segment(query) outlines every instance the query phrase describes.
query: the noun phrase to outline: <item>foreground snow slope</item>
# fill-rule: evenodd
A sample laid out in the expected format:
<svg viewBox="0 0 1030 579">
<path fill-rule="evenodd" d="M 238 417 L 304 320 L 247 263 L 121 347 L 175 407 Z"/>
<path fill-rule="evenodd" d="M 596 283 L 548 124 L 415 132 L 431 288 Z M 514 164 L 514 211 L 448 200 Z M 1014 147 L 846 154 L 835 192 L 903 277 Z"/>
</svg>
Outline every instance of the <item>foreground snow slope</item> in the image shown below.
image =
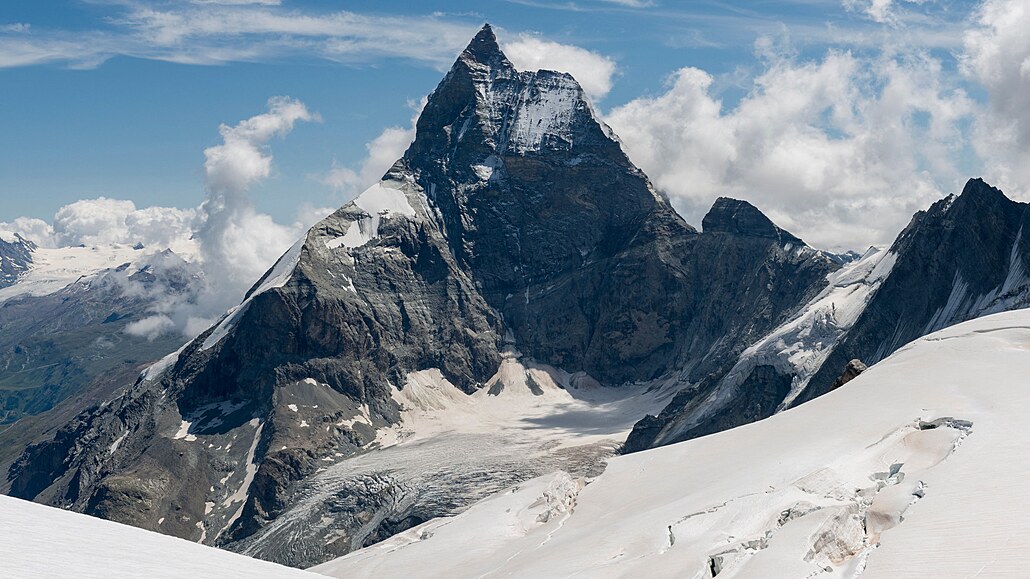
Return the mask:
<svg viewBox="0 0 1030 579">
<path fill-rule="evenodd" d="M 955 326 L 913 342 L 843 387 L 809 403 L 760 422 L 707 437 L 614 459 L 604 474 L 586 486 L 562 473 L 541 477 L 482 502 L 458 517 L 434 520 L 391 539 L 313 569 L 341 577 L 432 576 L 502 576 L 795 577 L 934 577 L 1021 576 L 1030 565 L 1030 530 L 1025 523 L 1030 513 L 1030 463 L 1025 454 L 1030 438 L 1026 417 L 1030 412 L 1030 310 L 997 314 Z"/>
<path fill-rule="evenodd" d="M 314 577 L 312 574 L 163 535 L 112 522 L 0 495 L 0 575 L 10 577 Z"/>
</svg>

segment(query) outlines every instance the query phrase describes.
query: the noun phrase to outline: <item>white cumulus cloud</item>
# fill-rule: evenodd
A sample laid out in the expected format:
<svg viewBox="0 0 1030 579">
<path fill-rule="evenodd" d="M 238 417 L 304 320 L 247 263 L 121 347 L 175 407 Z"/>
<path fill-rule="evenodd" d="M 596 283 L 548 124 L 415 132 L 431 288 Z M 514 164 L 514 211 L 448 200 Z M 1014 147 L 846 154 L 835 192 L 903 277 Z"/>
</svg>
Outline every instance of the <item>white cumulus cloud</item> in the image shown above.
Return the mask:
<svg viewBox="0 0 1030 579">
<path fill-rule="evenodd" d="M 243 192 L 254 183 L 270 175 L 272 158 L 265 148 L 271 139 L 287 135 L 298 121 L 317 121 L 317 115 L 311 113 L 303 103 L 297 100 L 284 97 L 274 97 L 268 101 L 268 112 L 247 119 L 234 126 L 221 125 L 219 130 L 224 143 L 204 150 L 206 160 L 204 166 L 208 190 L 217 195 L 231 195 Z"/>
<path fill-rule="evenodd" d="M 977 115 L 974 145 L 978 153 L 986 162 L 989 174 L 997 175 L 1000 180 L 1024 194 L 1030 193 L 1030 32 L 1030 5 L 1024 0 L 986 0 L 979 9 L 975 25 L 965 35 L 965 49 L 962 59 L 963 72 L 986 89 L 988 102 L 986 108 Z"/>
<path fill-rule="evenodd" d="M 267 144 L 273 139 L 287 136 L 297 122 L 318 120 L 301 101 L 276 96 L 268 101 L 268 111 L 245 120 L 233 126 L 223 125 L 219 129 L 224 143 L 205 149 L 205 179 L 208 196 L 201 208 L 201 223 L 195 232 L 200 244 L 201 258 L 206 268 L 216 273 L 234 291 L 252 283 L 295 241 L 299 233 L 297 226 L 277 224 L 270 216 L 257 212 L 247 194 L 248 188 L 271 175 L 273 158 Z"/>
<path fill-rule="evenodd" d="M 611 90 L 617 68 L 615 61 L 608 57 L 577 46 L 548 41 L 532 35 L 523 34 L 508 42 L 503 42 L 501 48 L 518 70 L 531 70 L 546 69 L 569 73 L 577 80 L 590 98 L 596 100 L 602 99 Z"/>
<path fill-rule="evenodd" d="M 274 139 L 286 137 L 298 122 L 313 121 L 319 118 L 298 100 L 278 97 L 268 101 L 268 110 L 231 126 L 220 126 L 222 143 L 205 150 L 205 180 L 207 196 L 198 208 L 147 207 L 138 209 L 133 201 L 102 197 L 77 201 L 60 208 L 51 223 L 35 218 L 19 218 L 7 223 L 0 223 L 0 230 L 15 231 L 44 247 L 89 246 L 142 243 L 152 249 L 169 248 L 198 267 L 206 283 L 188 300 L 179 295 L 156 293 L 162 300 L 155 303 L 153 315 L 130 324 L 125 331 L 151 340 L 164 333 L 177 330 L 191 337 L 204 330 L 229 307 L 238 303 L 247 289 L 314 223 L 330 213 L 330 209 L 301 205 L 293 223 L 283 224 L 256 210 L 248 193 L 249 189 L 269 176 L 273 169 L 273 156 L 268 144 Z"/>
<path fill-rule="evenodd" d="M 198 212 L 194 209 L 182 209 L 167 207 L 151 207 L 138 209 L 132 201 L 101 197 L 94 199 L 80 200 L 60 208 L 55 214 L 52 227 L 53 243 L 57 246 L 125 244 L 142 243 L 147 246 L 169 247 L 178 252 L 189 254 L 192 248 L 188 242 L 190 234 L 197 222 Z"/>
<path fill-rule="evenodd" d="M 629 155 L 672 200 L 689 221 L 697 225 L 716 197 L 724 195 L 752 201 L 774 220 L 816 246 L 839 249 L 889 243 L 915 212 L 959 185 L 963 178 L 954 167 L 961 152 L 962 126 L 974 108 L 966 93 L 943 82 L 940 62 L 923 53 L 862 59 L 847 52 L 830 51 L 818 61 L 799 61 L 792 58 L 772 59 L 751 90 L 735 107 L 727 108 L 713 92 L 713 77 L 705 71 L 687 67 L 674 74 L 664 95 L 637 99 L 610 111 L 605 119 L 620 136 Z"/>
</svg>

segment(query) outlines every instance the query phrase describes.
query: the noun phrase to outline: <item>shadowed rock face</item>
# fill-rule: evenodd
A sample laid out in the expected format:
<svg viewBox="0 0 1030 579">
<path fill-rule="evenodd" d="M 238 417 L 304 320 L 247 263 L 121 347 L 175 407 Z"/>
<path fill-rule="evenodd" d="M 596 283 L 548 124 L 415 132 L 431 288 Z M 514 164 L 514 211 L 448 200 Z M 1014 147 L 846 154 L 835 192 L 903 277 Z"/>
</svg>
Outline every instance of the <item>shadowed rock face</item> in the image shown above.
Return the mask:
<svg viewBox="0 0 1030 579">
<path fill-rule="evenodd" d="M 776 240 L 782 243 L 791 243 L 800 247 L 805 245 L 803 241 L 786 231 L 779 228 L 756 208 L 747 202 L 728 198 L 720 197 L 716 201 L 712 208 L 702 221 L 703 231 L 707 233 L 728 233 L 756 237 L 762 237 Z"/>
<path fill-rule="evenodd" d="M 841 326 L 836 309 L 829 308 L 804 337 L 792 330 L 773 341 L 781 350 L 765 347 L 747 353 L 737 361 L 736 372 L 715 372 L 679 393 L 658 416 L 648 416 L 634 427 L 624 450 L 631 452 L 702 436 L 768 417 L 777 411 L 808 401 L 840 386 L 865 368 L 859 360 L 871 365 L 890 355 L 906 343 L 945 327 L 983 315 L 1030 306 L 1030 243 L 1025 236 L 1030 230 L 1030 205 L 1009 200 L 998 190 L 978 179 L 969 180 L 960 196 L 949 196 L 916 215 L 869 276 L 881 279 L 856 279 L 841 287 L 856 288 L 863 285 L 874 288 L 851 326 Z M 740 210 L 718 211 L 717 227 L 735 231 L 761 231 L 776 238 L 775 228 L 760 218 L 728 219 L 726 215 L 741 216 Z M 800 373 L 784 360 L 817 344 L 804 342 L 815 334 L 828 350 L 817 366 Z M 713 217 L 705 217 L 706 234 Z M 803 313 L 815 304 L 800 308 Z"/>
<path fill-rule="evenodd" d="M 515 484 L 545 468 L 595 473 L 598 458 L 552 453 L 530 465 L 519 460 L 463 478 L 449 464 L 437 465 L 457 485 L 424 490 L 398 472 L 379 471 L 342 480 L 315 477 L 327 462 L 355 460 L 377 452 L 376 436 L 401 418 L 396 393 L 407 386 L 412 372 L 434 369 L 466 393 L 477 392 L 498 369 L 505 348 L 609 387 L 637 381 L 696 382 L 725 371 L 746 346 L 779 324 L 825 285 L 825 276 L 840 265 L 778 228 L 748 203 L 720 198 L 700 233 L 684 222 L 628 159 L 608 128 L 595 118 L 577 83 L 565 73 L 516 71 L 500 51 L 491 29 L 482 29 L 427 101 L 412 145 L 380 183 L 315 226 L 252 288 L 243 304 L 213 328 L 145 374 L 122 395 L 75 418 L 50 441 L 31 446 L 8 473 L 10 493 L 295 565 L 313 564 L 466 505 L 492 485 Z M 443 455 L 456 464 L 479 451 L 475 445 Z M 329 519 L 336 539 L 328 542 L 310 531 Z M 763 410 L 771 397 L 761 395 L 747 404 Z"/>
<path fill-rule="evenodd" d="M 585 370 L 607 384 L 656 376 L 669 369 L 669 345 L 675 341 L 673 324 L 678 312 L 660 312 L 653 304 L 672 301 L 654 293 L 689 283 L 679 262 L 697 235 L 653 189 L 644 175 L 630 162 L 607 128 L 595 119 L 579 85 L 569 75 L 550 71 L 518 72 L 500 51 L 491 31 L 485 28 L 472 42 L 430 98 L 418 122 L 418 135 L 401 162 L 427 194 L 456 259 L 469 270 L 483 296 L 503 317 L 520 348 L 529 355 L 572 370 Z M 645 313 L 633 312 L 633 302 Z M 647 279 L 647 287 L 634 287 Z"/>
<path fill-rule="evenodd" d="M 15 234 L 9 239 L 0 238 L 0 289 L 7 287 L 15 283 L 21 274 L 27 270 L 32 261 L 32 252 L 36 246 L 31 242 L 24 239 L 19 235 Z"/>
<path fill-rule="evenodd" d="M 1030 204 L 1015 202 L 981 179 L 970 179 L 961 194 L 937 202 L 926 211 L 917 213 L 889 250 L 898 257 L 890 275 L 884 282 L 852 329 L 828 358 L 796 403 L 808 401 L 828 391 L 851 359 L 859 359 L 869 365 L 875 364 L 912 340 L 951 325 L 987 314 L 1030 306 Z"/>
<path fill-rule="evenodd" d="M 401 162 L 427 194 L 456 259 L 467 266 L 483 296 L 502 316 L 522 352 L 568 370 L 584 370 L 605 384 L 654 379 L 689 365 L 699 374 L 717 368 L 723 355 L 775 322 L 808 295 L 836 265 L 779 228 L 747 202 L 721 198 L 706 219 L 704 236 L 683 221 L 626 156 L 608 128 L 595 118 L 579 86 L 569 75 L 550 71 L 518 72 L 501 53 L 490 29 L 485 29 L 472 42 L 430 98 L 418 122 L 418 135 Z"/>
</svg>

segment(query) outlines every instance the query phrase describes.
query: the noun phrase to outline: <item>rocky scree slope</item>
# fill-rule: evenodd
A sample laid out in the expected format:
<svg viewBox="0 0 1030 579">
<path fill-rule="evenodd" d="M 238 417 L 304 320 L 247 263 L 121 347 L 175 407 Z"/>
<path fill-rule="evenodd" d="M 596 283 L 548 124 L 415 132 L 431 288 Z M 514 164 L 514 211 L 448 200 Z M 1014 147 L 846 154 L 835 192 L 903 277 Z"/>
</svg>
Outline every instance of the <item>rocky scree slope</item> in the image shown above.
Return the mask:
<svg viewBox="0 0 1030 579">
<path fill-rule="evenodd" d="M 726 370 L 750 344 L 779 325 L 822 290 L 839 263 L 782 230 L 747 203 L 721 198 L 705 219 L 703 234 L 686 224 L 626 156 L 611 131 L 594 116 L 576 81 L 565 73 L 517 71 L 499 50 L 492 29 L 484 27 L 434 91 L 418 121 L 415 140 L 382 181 L 315 226 L 249 292 L 244 302 L 204 334 L 144 373 L 123 395 L 80 414 L 50 440 L 29 447 L 7 473 L 9 494 L 301 566 L 337 556 L 436 516 L 457 513 L 491 487 L 505 486 L 560 467 L 581 475 L 596 472 L 612 445 L 573 449 L 547 444 L 530 459 L 516 456 L 504 464 L 478 463 L 481 445 L 445 450 L 436 465 L 450 476 L 416 483 L 399 475 L 396 437 L 415 405 L 432 416 L 435 409 L 485 397 L 501 398 L 522 387 L 536 408 L 551 396 L 605 398 L 615 386 L 653 396 Z M 380 461 L 367 475 L 344 477 L 351 461 Z M 574 438 L 580 415 L 566 412 L 559 430 Z M 553 416 L 522 429 L 532 431 L 555 423 Z"/>
</svg>

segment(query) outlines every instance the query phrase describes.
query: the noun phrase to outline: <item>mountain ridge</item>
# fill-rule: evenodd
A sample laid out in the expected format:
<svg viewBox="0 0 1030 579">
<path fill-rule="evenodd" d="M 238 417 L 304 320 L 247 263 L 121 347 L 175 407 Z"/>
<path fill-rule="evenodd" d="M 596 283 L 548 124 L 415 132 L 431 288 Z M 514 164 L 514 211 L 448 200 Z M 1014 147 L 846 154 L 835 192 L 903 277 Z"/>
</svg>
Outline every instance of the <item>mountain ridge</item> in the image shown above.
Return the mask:
<svg viewBox="0 0 1030 579">
<path fill-rule="evenodd" d="M 888 250 L 870 252 L 835 275 L 828 288 L 801 309 L 796 317 L 747 350 L 725 375 L 701 384 L 702 396 L 682 395 L 659 414 L 640 421 L 626 443 L 627 453 L 699 437 L 761 419 L 829 392 L 854 359 L 870 366 L 918 337 L 982 315 L 1030 306 L 1030 244 L 1024 240 L 1022 230 L 1030 231 L 1030 205 L 1013 201 L 980 178 L 969 179 L 960 195 L 951 195 L 918 212 Z M 734 408 L 734 392 L 743 392 L 740 398 L 749 409 Z"/>
</svg>

